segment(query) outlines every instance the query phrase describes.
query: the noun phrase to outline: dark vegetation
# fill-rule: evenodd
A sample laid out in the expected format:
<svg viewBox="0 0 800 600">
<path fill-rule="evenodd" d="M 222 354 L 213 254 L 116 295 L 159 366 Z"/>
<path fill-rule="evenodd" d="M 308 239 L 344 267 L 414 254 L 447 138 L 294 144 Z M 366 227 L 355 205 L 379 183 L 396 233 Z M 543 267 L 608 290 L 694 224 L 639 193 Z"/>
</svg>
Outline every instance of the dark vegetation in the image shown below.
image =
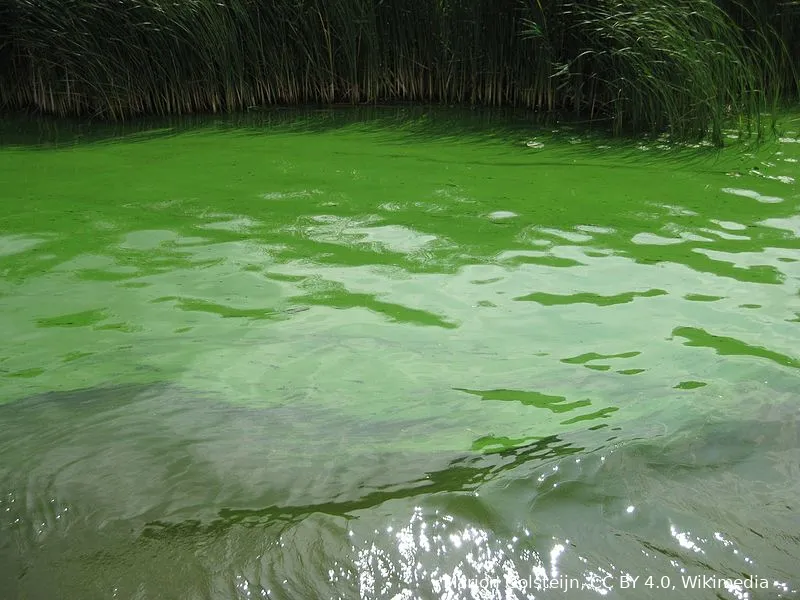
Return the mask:
<svg viewBox="0 0 800 600">
<path fill-rule="evenodd" d="M 762 131 L 762 115 L 797 97 L 794 65 L 800 56 L 800 1 L 769 0 L 0 0 L 0 109 L 120 119 L 139 114 L 178 114 L 237 111 L 268 105 L 398 102 L 437 103 L 479 106 L 511 106 L 569 114 L 608 125 L 616 133 L 664 130 L 679 138 L 709 137 L 720 143 L 722 128 L 731 125 L 746 131 Z"/>
</svg>

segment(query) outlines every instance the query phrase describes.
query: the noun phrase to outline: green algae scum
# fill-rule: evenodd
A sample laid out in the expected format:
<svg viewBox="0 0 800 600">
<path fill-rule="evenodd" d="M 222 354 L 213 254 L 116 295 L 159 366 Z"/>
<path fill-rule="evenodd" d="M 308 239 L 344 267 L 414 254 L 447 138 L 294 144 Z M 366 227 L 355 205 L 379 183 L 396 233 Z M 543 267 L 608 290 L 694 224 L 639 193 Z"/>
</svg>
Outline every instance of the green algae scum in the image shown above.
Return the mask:
<svg viewBox="0 0 800 600">
<path fill-rule="evenodd" d="M 730 138 L 724 151 L 648 137 L 621 144 L 563 124 L 536 127 L 511 115 L 412 110 L 266 112 L 248 117 L 95 125 L 7 120 L 0 139 L 0 599 L 417 599 L 630 598 L 766 599 L 799 597 L 800 566 L 800 343 L 800 124 L 792 114 L 780 118 L 780 134 L 756 146 Z"/>
</svg>

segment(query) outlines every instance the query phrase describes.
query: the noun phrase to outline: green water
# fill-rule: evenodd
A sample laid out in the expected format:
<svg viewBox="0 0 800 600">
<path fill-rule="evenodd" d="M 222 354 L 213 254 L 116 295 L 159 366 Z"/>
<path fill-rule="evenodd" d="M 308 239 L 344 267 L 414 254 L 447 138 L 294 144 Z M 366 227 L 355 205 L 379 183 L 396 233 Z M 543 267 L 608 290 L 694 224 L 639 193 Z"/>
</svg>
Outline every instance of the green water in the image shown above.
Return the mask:
<svg viewBox="0 0 800 600">
<path fill-rule="evenodd" d="M 0 598 L 270 598 L 274 599 L 749 598 L 797 597 L 800 584 L 800 386 L 800 192 L 800 141 L 787 117 L 781 137 L 756 148 L 734 143 L 722 153 L 649 140 L 621 144 L 566 127 L 532 129 L 509 117 L 322 114 L 113 128 L 14 122 L 0 131 Z M 538 590 L 546 576 L 572 589 Z M 756 590 L 721 580 L 747 577 Z"/>
</svg>

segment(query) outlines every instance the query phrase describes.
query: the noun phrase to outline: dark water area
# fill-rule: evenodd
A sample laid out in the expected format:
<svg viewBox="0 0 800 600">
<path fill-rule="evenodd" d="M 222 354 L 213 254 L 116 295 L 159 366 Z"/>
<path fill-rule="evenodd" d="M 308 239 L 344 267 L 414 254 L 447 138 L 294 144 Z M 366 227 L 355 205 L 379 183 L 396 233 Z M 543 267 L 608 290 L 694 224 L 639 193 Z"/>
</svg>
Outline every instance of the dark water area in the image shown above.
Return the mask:
<svg viewBox="0 0 800 600">
<path fill-rule="evenodd" d="M 800 384 L 800 197 L 796 186 L 800 141 L 788 114 L 777 137 L 757 146 L 734 141 L 722 152 L 652 139 L 620 143 L 570 125 L 531 126 L 512 115 L 401 111 L 272 113 L 231 119 L 140 122 L 122 126 L 6 121 L 0 134 L 0 598 L 508 599 L 513 598 L 795 598 L 800 584 Z"/>
</svg>

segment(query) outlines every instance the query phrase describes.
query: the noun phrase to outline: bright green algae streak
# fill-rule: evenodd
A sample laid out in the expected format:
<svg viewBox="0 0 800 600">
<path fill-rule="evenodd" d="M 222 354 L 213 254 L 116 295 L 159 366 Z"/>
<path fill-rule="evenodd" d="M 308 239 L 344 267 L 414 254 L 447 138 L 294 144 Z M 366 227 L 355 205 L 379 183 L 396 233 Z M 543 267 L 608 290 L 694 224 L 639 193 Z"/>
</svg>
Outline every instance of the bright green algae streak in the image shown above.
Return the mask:
<svg viewBox="0 0 800 600">
<path fill-rule="evenodd" d="M 278 124 L 224 122 L 107 134 L 99 128 L 56 145 L 9 140 L 0 149 L 0 423 L 0 586 L 19 597 L 44 598 L 56 587 L 69 597 L 469 598 L 468 585 L 490 578 L 488 597 L 526 597 L 521 582 L 546 572 L 591 581 L 590 573 L 642 576 L 638 589 L 614 589 L 615 598 L 659 595 L 643 582 L 667 577 L 682 591 L 681 573 L 730 576 L 744 572 L 769 580 L 772 594 L 796 587 L 800 542 L 784 535 L 796 522 L 798 332 L 800 325 L 800 196 L 796 187 L 800 142 L 791 131 L 756 150 L 734 146 L 721 154 L 647 141 L 622 146 L 576 132 L 536 133 L 509 122 L 447 121 L 435 114 L 423 119 L 308 120 Z M 719 586 L 692 591 L 692 598 L 736 597 Z"/>
</svg>

